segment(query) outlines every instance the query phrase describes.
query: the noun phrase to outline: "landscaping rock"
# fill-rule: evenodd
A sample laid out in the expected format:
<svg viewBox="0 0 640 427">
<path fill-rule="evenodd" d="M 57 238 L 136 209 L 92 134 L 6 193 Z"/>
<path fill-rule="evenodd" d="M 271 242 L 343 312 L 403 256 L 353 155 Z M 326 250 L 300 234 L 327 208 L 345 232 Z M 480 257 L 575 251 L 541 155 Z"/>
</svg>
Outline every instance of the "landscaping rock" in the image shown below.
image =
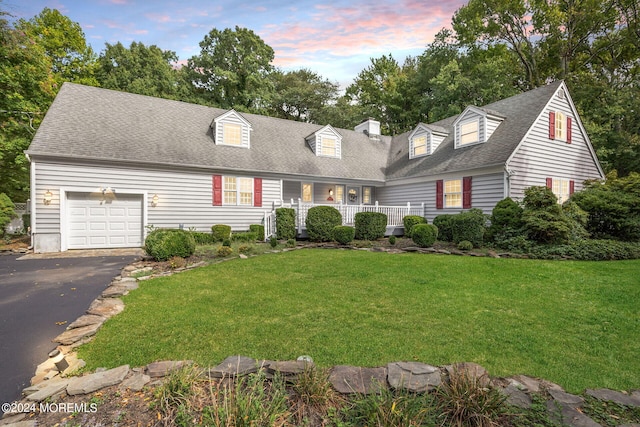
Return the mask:
<svg viewBox="0 0 640 427">
<path fill-rule="evenodd" d="M 640 396 L 629 395 L 624 393 L 607 389 L 587 389 L 586 394 L 595 398 L 601 401 L 610 401 L 620 405 L 634 407 L 640 407 Z"/>
<path fill-rule="evenodd" d="M 560 424 L 572 427 L 602 427 L 601 425 L 579 411 L 573 406 L 560 404 L 553 400 L 549 400 L 546 405 L 550 418 Z"/>
<path fill-rule="evenodd" d="M 69 345 L 77 342 L 87 337 L 93 336 L 99 330 L 103 323 L 97 323 L 85 326 L 67 330 L 52 340 L 59 343 L 65 345 Z"/>
<path fill-rule="evenodd" d="M 75 377 L 70 380 L 67 389 L 67 394 L 72 395 L 87 394 L 106 387 L 118 384 L 126 377 L 129 372 L 129 365 L 124 365 L 119 367 L 104 371 L 80 377 Z"/>
<path fill-rule="evenodd" d="M 102 324 L 107 319 L 102 316 L 86 314 L 80 317 L 66 327 L 67 330 L 83 327 L 96 324 Z"/>
<path fill-rule="evenodd" d="M 508 379 L 509 381 L 514 382 L 516 386 L 521 389 L 530 392 L 537 393 L 543 390 L 554 390 L 565 391 L 558 385 L 545 380 L 538 379 L 524 375 L 517 375 Z"/>
<path fill-rule="evenodd" d="M 217 366 L 209 370 L 209 376 L 213 378 L 233 377 L 257 372 L 259 365 L 256 360 L 245 356 L 236 355 L 228 357 Z"/>
<path fill-rule="evenodd" d="M 446 369 L 450 377 L 456 376 L 460 377 L 463 376 L 476 381 L 479 386 L 484 387 L 488 387 L 491 380 L 489 373 L 485 368 L 478 364 L 470 362 L 462 362 L 446 366 Z"/>
<path fill-rule="evenodd" d="M 0 426 L 7 427 L 15 426 L 19 427 L 26 426 L 35 426 L 35 424 L 26 424 L 20 423 L 26 417 L 27 413 L 17 413 L 5 412 L 3 416 L 0 417 Z M 31 420 L 27 422 L 33 421 L 35 423 L 35 421 Z"/>
<path fill-rule="evenodd" d="M 121 383 L 120 388 L 124 390 L 129 389 L 133 391 L 140 391 L 147 384 L 151 381 L 151 377 L 141 372 L 136 372 L 130 377 L 125 380 Z"/>
<path fill-rule="evenodd" d="M 530 396 L 526 393 L 513 384 L 509 384 L 506 388 L 498 388 L 502 393 L 507 396 L 506 402 L 511 405 L 524 409 L 529 409 L 533 402 Z"/>
<path fill-rule="evenodd" d="M 37 425 L 35 420 L 23 420 L 25 421 L 20 421 L 13 423 L 7 424 L 3 424 L 3 427 L 36 427 Z"/>
<path fill-rule="evenodd" d="M 343 394 L 351 394 L 355 393 L 362 394 L 371 394 L 378 393 L 382 390 L 387 388 L 387 384 L 386 380 L 387 376 L 386 368 L 382 367 L 376 368 L 366 368 L 342 365 L 338 365 L 333 368 L 330 373 L 329 380 L 337 391 Z"/>
<path fill-rule="evenodd" d="M 404 389 L 413 392 L 424 392 L 432 390 L 441 384 L 441 373 L 439 368 L 419 362 L 395 362 L 387 364 L 387 379 L 390 386 L 395 389 Z"/>
<path fill-rule="evenodd" d="M 130 291 L 138 288 L 138 284 L 137 280 L 132 282 L 115 282 L 110 286 L 104 290 L 101 294 L 103 298 L 110 298 L 127 295 Z"/>
<path fill-rule="evenodd" d="M 37 391 L 28 394 L 26 397 L 27 400 L 35 402 L 39 402 L 51 397 L 65 390 L 70 382 L 70 380 L 66 379 L 55 379 L 41 383 Z"/>
<path fill-rule="evenodd" d="M 308 362 L 303 360 L 297 360 L 295 361 L 278 361 L 269 363 L 267 370 L 270 374 L 274 374 L 279 373 L 285 379 L 289 381 L 294 380 L 307 369 L 315 366 L 312 362 Z"/>
<path fill-rule="evenodd" d="M 107 299 L 100 299 L 94 300 L 87 311 L 87 314 L 90 314 L 102 316 L 108 318 L 118 314 L 124 310 L 124 304 L 121 299 L 115 298 L 109 298 Z"/>
<path fill-rule="evenodd" d="M 562 405 L 570 406 L 575 408 L 580 406 L 584 403 L 584 399 L 581 397 L 576 395 L 570 394 L 560 390 L 555 390 L 551 389 L 553 390 L 549 390 L 549 394 L 552 396 L 555 401 Z"/>
<path fill-rule="evenodd" d="M 146 374 L 152 378 L 157 378 L 166 376 L 172 372 L 180 369 L 185 366 L 193 363 L 193 361 L 160 361 L 151 363 L 146 366 Z"/>
<path fill-rule="evenodd" d="M 402 248 L 403 251 L 408 252 L 416 252 L 420 251 L 420 248 L 416 247 L 408 246 L 410 247 L 406 247 Z"/>
</svg>

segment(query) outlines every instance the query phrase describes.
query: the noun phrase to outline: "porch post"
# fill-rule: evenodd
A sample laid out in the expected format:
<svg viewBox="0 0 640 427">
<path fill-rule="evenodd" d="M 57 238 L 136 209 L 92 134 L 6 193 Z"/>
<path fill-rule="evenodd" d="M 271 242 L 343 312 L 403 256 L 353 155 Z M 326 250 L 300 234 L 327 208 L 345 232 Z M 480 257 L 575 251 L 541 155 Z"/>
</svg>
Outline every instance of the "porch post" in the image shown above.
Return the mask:
<svg viewBox="0 0 640 427">
<path fill-rule="evenodd" d="M 302 209 L 301 202 L 301 198 L 298 198 L 298 206 L 297 210 L 298 222 L 298 233 L 299 235 L 302 233 L 303 221 L 303 215 L 301 211 Z"/>
</svg>

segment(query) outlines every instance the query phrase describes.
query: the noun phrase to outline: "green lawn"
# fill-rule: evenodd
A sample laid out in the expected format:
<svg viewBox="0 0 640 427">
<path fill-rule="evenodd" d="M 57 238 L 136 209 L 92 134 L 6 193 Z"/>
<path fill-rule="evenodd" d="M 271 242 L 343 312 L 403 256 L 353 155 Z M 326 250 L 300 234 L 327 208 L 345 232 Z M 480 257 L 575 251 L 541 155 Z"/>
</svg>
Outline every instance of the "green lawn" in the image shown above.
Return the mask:
<svg viewBox="0 0 640 427">
<path fill-rule="evenodd" d="M 263 255 L 246 260 L 238 259 L 163 278 L 141 282 L 140 288 L 125 297 L 126 310 L 106 323 L 93 342 L 80 348 L 80 357 L 86 360 L 89 368 L 127 364 L 141 366 L 155 360 L 191 359 L 203 365 L 215 365 L 229 355 L 240 354 L 257 358 L 287 360 L 307 353 L 320 365 L 350 364 L 373 367 L 400 360 L 416 360 L 436 365 L 462 361 L 476 362 L 486 367 L 492 375 L 529 374 L 556 382 L 570 391 L 579 392 L 586 388 L 606 387 L 625 390 L 640 387 L 640 261 L 590 262 L 518 260 L 415 254 L 399 254 L 315 249 Z"/>
</svg>

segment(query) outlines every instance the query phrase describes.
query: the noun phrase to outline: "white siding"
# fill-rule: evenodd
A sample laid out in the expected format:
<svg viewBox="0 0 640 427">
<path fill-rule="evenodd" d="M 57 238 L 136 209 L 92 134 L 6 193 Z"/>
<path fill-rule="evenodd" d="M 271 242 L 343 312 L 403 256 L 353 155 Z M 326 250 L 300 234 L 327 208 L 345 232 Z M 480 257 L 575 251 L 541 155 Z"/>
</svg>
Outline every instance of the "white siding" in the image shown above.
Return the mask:
<svg viewBox="0 0 640 427">
<path fill-rule="evenodd" d="M 439 145 L 443 142 L 446 137 L 447 136 L 436 134 L 432 134 L 431 143 L 431 149 L 430 153 L 431 153 L 435 152 Z"/>
<path fill-rule="evenodd" d="M 60 234 L 60 188 L 72 188 L 76 191 L 96 192 L 101 188 L 110 187 L 116 190 L 116 195 L 119 188 L 134 192 L 147 193 L 147 225 L 176 228 L 181 224 L 186 228 L 193 227 L 200 231 L 209 231 L 213 224 L 228 224 L 235 230 L 248 230 L 250 224 L 260 223 L 265 212 L 271 209 L 272 202 L 281 200 L 280 179 L 263 179 L 262 184 L 263 197 L 262 207 L 238 206 L 212 206 L 213 190 L 212 173 L 176 171 L 161 171 L 153 169 L 76 165 L 36 161 L 35 207 L 36 229 L 38 234 Z M 43 205 L 44 192 L 48 190 L 52 191 L 53 199 L 50 205 Z M 151 200 L 154 194 L 158 195 L 159 202 L 156 207 L 151 207 Z"/>
<path fill-rule="evenodd" d="M 489 139 L 497 127 L 498 127 L 502 121 L 488 118 L 486 120 L 486 132 L 485 141 Z"/>
<path fill-rule="evenodd" d="M 526 138 L 509 161 L 507 166 L 513 174 L 510 178 L 510 198 L 521 200 L 524 196 L 524 190 L 531 186 L 544 186 L 548 177 L 575 180 L 575 191 L 582 190 L 584 180 L 601 178 L 599 170 L 589 148 L 587 140 L 581 130 L 579 119 L 572 110 L 567 97 L 560 99 L 556 95 L 535 122 Z M 549 115 L 550 111 L 560 111 L 572 119 L 572 144 L 557 140 L 550 140 L 549 135 Z"/>
<path fill-rule="evenodd" d="M 452 214 L 459 213 L 463 209 L 436 209 L 436 181 L 443 177 L 428 177 L 424 182 L 380 187 L 376 187 L 376 194 L 379 204 L 383 205 L 400 206 L 409 203 L 418 205 L 424 202 L 425 206 L 426 217 L 430 223 L 435 216 L 442 214 Z M 444 179 L 461 179 L 465 176 L 472 176 L 472 208 L 479 208 L 489 215 L 497 202 L 504 198 L 504 173 L 494 173 L 482 175 L 473 175 L 466 173 L 461 174 L 444 177 Z"/>
</svg>

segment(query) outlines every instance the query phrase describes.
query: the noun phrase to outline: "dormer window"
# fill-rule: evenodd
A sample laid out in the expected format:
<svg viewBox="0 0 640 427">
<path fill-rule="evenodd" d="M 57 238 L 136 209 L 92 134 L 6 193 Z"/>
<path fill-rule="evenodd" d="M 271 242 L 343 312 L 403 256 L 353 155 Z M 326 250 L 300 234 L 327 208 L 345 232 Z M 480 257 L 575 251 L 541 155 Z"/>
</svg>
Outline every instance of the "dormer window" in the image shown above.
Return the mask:
<svg viewBox="0 0 640 427">
<path fill-rule="evenodd" d="M 321 137 L 321 156 L 337 157 L 337 142 L 335 138 L 327 137 Z"/>
<path fill-rule="evenodd" d="M 460 128 L 460 140 L 459 145 L 463 145 L 476 143 L 480 141 L 479 136 L 479 119 L 475 119 L 470 121 L 461 123 Z"/>
<path fill-rule="evenodd" d="M 310 147 L 317 156 L 339 158 L 341 158 L 341 145 L 342 137 L 332 126 L 327 125 L 305 138 Z"/>
<path fill-rule="evenodd" d="M 423 136 L 415 137 L 413 140 L 412 153 L 412 157 L 416 157 L 427 154 L 427 137 L 428 136 L 424 135 Z"/>
<path fill-rule="evenodd" d="M 251 125 L 244 117 L 234 110 L 230 110 L 214 119 L 212 125 L 214 141 L 216 145 L 226 145 L 246 148 L 250 148 L 250 139 Z"/>
<path fill-rule="evenodd" d="M 409 158 L 412 159 L 430 155 L 437 149 L 439 145 L 446 137 L 448 133 L 444 128 L 434 125 L 428 125 L 420 123 L 409 136 Z"/>
</svg>

